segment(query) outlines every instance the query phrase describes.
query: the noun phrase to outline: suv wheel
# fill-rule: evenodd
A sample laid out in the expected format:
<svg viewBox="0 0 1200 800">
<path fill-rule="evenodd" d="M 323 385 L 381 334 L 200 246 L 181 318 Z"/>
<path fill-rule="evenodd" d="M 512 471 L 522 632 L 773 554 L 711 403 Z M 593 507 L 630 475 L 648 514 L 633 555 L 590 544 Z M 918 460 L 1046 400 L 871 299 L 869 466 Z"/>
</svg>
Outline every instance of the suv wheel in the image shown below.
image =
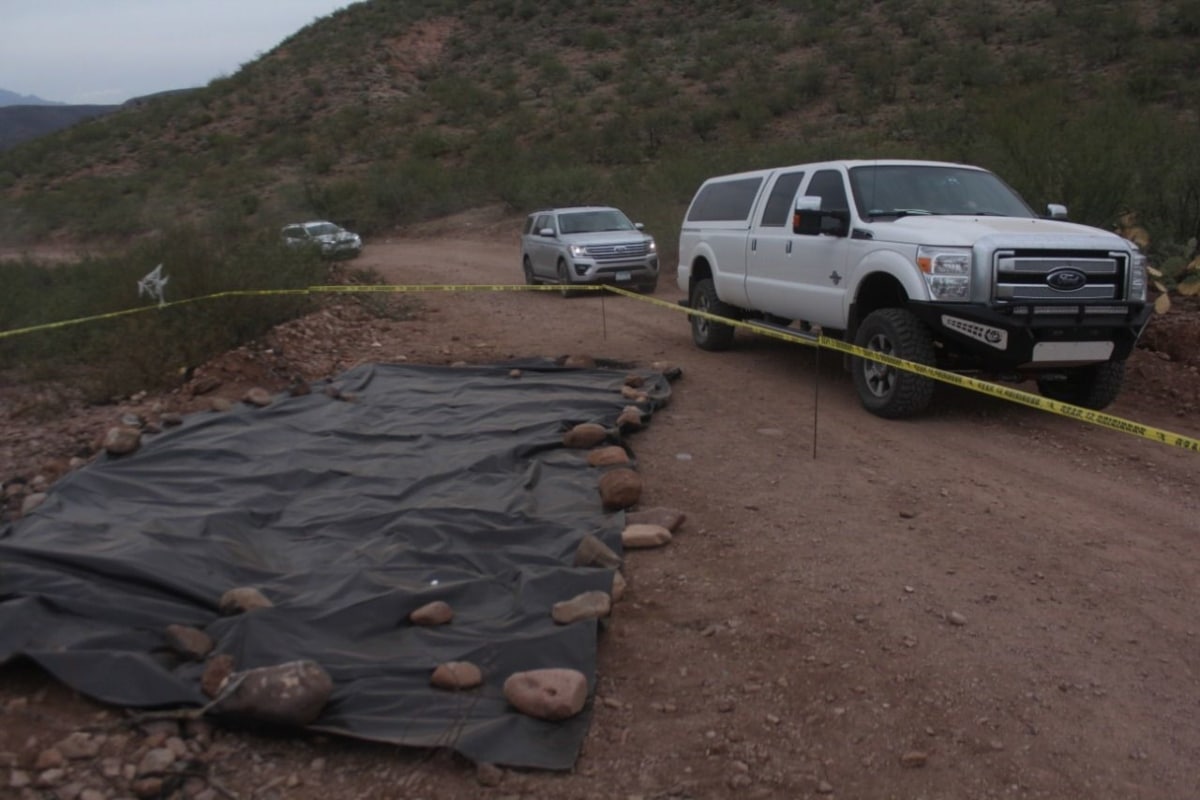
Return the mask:
<svg viewBox="0 0 1200 800">
<path fill-rule="evenodd" d="M 571 284 L 568 266 L 564 259 L 559 259 L 557 267 L 558 282 L 562 288 L 560 290 L 562 297 L 567 298 L 572 297 L 576 295 L 576 291 L 570 288 Z"/>
<path fill-rule="evenodd" d="M 526 255 L 523 259 L 523 269 L 525 284 L 528 285 L 537 285 L 539 282 L 535 279 L 530 258 Z"/>
<path fill-rule="evenodd" d="M 1038 390 L 1044 396 L 1054 400 L 1096 410 L 1104 409 L 1113 402 L 1119 393 L 1122 385 L 1125 365 L 1123 361 L 1102 363 L 1068 370 L 1061 376 L 1038 377 L 1037 382 Z"/>
<path fill-rule="evenodd" d="M 916 415 L 928 406 L 934 390 L 934 381 L 880 362 L 855 357 L 852 362 L 852 374 L 861 403 L 868 410 L 881 417 L 893 419 Z M 900 308 L 885 308 L 874 311 L 865 318 L 856 333 L 855 344 L 866 349 L 922 364 L 933 365 L 936 357 L 932 336 L 927 328 L 910 311 Z"/>
<path fill-rule="evenodd" d="M 693 339 L 696 345 L 702 349 L 714 351 L 727 349 L 732 345 L 736 329 L 730 325 L 718 322 L 696 315 L 689 315 Z M 736 313 L 735 309 L 719 300 L 711 279 L 702 279 L 693 284 L 688 305 L 694 310 L 724 317 L 733 317 Z"/>
</svg>

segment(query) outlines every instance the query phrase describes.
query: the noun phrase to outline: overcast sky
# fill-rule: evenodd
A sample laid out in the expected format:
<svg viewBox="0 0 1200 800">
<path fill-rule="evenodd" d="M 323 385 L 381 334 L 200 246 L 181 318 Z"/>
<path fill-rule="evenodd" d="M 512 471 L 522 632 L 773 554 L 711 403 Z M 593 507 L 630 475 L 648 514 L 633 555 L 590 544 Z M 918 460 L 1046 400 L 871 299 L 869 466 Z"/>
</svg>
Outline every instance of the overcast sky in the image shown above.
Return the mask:
<svg viewBox="0 0 1200 800">
<path fill-rule="evenodd" d="M 230 75 L 316 19 L 351 4 L 351 0 L 0 0 L 0 89 L 71 104 L 117 104 L 134 97 L 165 90 L 202 86 L 218 77 Z"/>
</svg>

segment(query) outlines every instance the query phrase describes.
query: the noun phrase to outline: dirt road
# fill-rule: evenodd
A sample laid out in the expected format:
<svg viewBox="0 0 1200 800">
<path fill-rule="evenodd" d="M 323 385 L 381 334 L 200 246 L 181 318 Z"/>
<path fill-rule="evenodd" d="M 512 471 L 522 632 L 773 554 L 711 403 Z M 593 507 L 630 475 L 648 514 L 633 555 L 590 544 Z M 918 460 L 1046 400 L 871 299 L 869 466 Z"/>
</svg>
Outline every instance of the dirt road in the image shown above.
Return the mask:
<svg viewBox="0 0 1200 800">
<path fill-rule="evenodd" d="M 693 348 L 684 315 L 626 299 L 492 293 L 424 298 L 456 350 L 494 350 L 496 356 L 583 353 L 642 363 L 668 359 L 684 368 L 672 403 L 634 443 L 650 492 L 643 503 L 683 508 L 690 521 L 671 549 L 630 557 L 632 592 L 602 648 L 601 702 L 580 772 L 554 791 L 566 795 L 723 796 L 736 786 L 753 795 L 788 797 L 828 790 L 843 797 L 1193 797 L 1200 793 L 1200 724 L 1197 720 L 1199 641 L 1194 588 L 1200 560 L 1200 457 L 958 390 L 940 388 L 933 412 L 920 420 L 892 423 L 864 413 L 835 357 L 741 333 L 735 351 L 713 354 Z M 374 248 L 368 259 L 391 282 L 516 282 L 514 248 L 471 242 L 420 241 Z M 1196 437 L 1196 422 L 1132 399 L 1112 411 Z M 671 301 L 682 295 L 667 281 L 656 298 Z"/>
<path fill-rule="evenodd" d="M 425 758 L 357 744 L 292 745 L 247 737 L 246 752 L 265 750 L 268 765 L 301 777 L 279 797 L 327 797 L 329 775 L 338 775 L 343 797 L 714 798 L 718 797 L 971 798 L 1193 798 L 1200 795 L 1200 643 L 1196 588 L 1200 562 L 1200 456 L 958 390 L 940 387 L 931 412 L 918 420 L 889 422 L 864 413 L 836 356 L 740 333 L 734 350 L 715 354 L 694 349 L 683 314 L 630 299 L 590 296 L 565 299 L 549 291 L 420 294 L 414 319 L 380 324 L 361 353 L 347 340 L 340 361 L 401 359 L 442 363 L 581 353 L 645 365 L 664 359 L 683 368 L 670 405 L 631 441 L 647 488 L 641 505 L 681 508 L 689 517 L 670 548 L 630 554 L 626 569 L 631 588 L 603 638 L 593 729 L 572 774 L 503 772 L 498 786 L 482 786 L 472 767 L 452 758 Z M 356 266 L 373 267 L 391 284 L 519 283 L 516 240 L 488 240 L 477 232 L 466 239 L 428 238 L 372 243 Z M 1200 422 L 1134 391 L 1111 411 L 1191 436 L 1200 436 Z M 665 278 L 655 297 L 672 303 L 682 294 Z M 245 793 L 267 781 L 261 771 L 240 786 Z M 307 768 L 317 752 L 325 763 L 322 779 Z"/>
</svg>

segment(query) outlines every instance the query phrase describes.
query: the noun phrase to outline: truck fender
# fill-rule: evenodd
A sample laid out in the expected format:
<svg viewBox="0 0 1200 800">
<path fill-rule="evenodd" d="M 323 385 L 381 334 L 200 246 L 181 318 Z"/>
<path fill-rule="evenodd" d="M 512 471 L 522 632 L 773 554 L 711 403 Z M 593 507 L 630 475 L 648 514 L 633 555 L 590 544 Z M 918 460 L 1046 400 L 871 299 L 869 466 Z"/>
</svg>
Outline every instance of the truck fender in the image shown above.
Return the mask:
<svg viewBox="0 0 1200 800">
<path fill-rule="evenodd" d="M 718 297 L 722 302 L 741 307 L 748 307 L 748 301 L 745 285 L 745 271 L 744 250 L 741 263 L 727 264 L 721 262 L 713 249 L 707 241 L 700 241 L 694 246 L 689 254 L 688 262 L 691 266 L 690 281 L 693 284 L 703 276 L 704 269 L 697 270 L 696 266 L 699 261 L 707 262 Z"/>
<path fill-rule="evenodd" d="M 881 249 L 869 253 L 851 269 L 846 293 L 843 298 L 843 318 L 847 319 L 850 327 L 855 327 L 855 321 L 850 318 L 852 307 L 856 305 L 865 287 L 868 292 L 876 284 L 881 276 L 889 276 L 899 285 L 908 299 L 928 300 L 928 290 L 924 277 L 910 257 L 895 250 Z"/>
</svg>

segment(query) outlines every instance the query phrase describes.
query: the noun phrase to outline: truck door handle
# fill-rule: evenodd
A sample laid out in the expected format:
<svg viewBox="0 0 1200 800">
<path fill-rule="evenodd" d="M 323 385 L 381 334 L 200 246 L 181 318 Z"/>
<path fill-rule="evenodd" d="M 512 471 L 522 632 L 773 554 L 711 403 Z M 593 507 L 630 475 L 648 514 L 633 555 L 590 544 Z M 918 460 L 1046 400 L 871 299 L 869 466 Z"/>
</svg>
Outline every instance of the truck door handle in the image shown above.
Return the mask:
<svg viewBox="0 0 1200 800">
<path fill-rule="evenodd" d="M 757 250 L 757 240 L 752 238 L 751 243 L 751 251 L 754 252 Z"/>
<path fill-rule="evenodd" d="M 792 241 L 788 240 L 786 244 L 785 252 L 789 255 L 792 251 Z"/>
</svg>

